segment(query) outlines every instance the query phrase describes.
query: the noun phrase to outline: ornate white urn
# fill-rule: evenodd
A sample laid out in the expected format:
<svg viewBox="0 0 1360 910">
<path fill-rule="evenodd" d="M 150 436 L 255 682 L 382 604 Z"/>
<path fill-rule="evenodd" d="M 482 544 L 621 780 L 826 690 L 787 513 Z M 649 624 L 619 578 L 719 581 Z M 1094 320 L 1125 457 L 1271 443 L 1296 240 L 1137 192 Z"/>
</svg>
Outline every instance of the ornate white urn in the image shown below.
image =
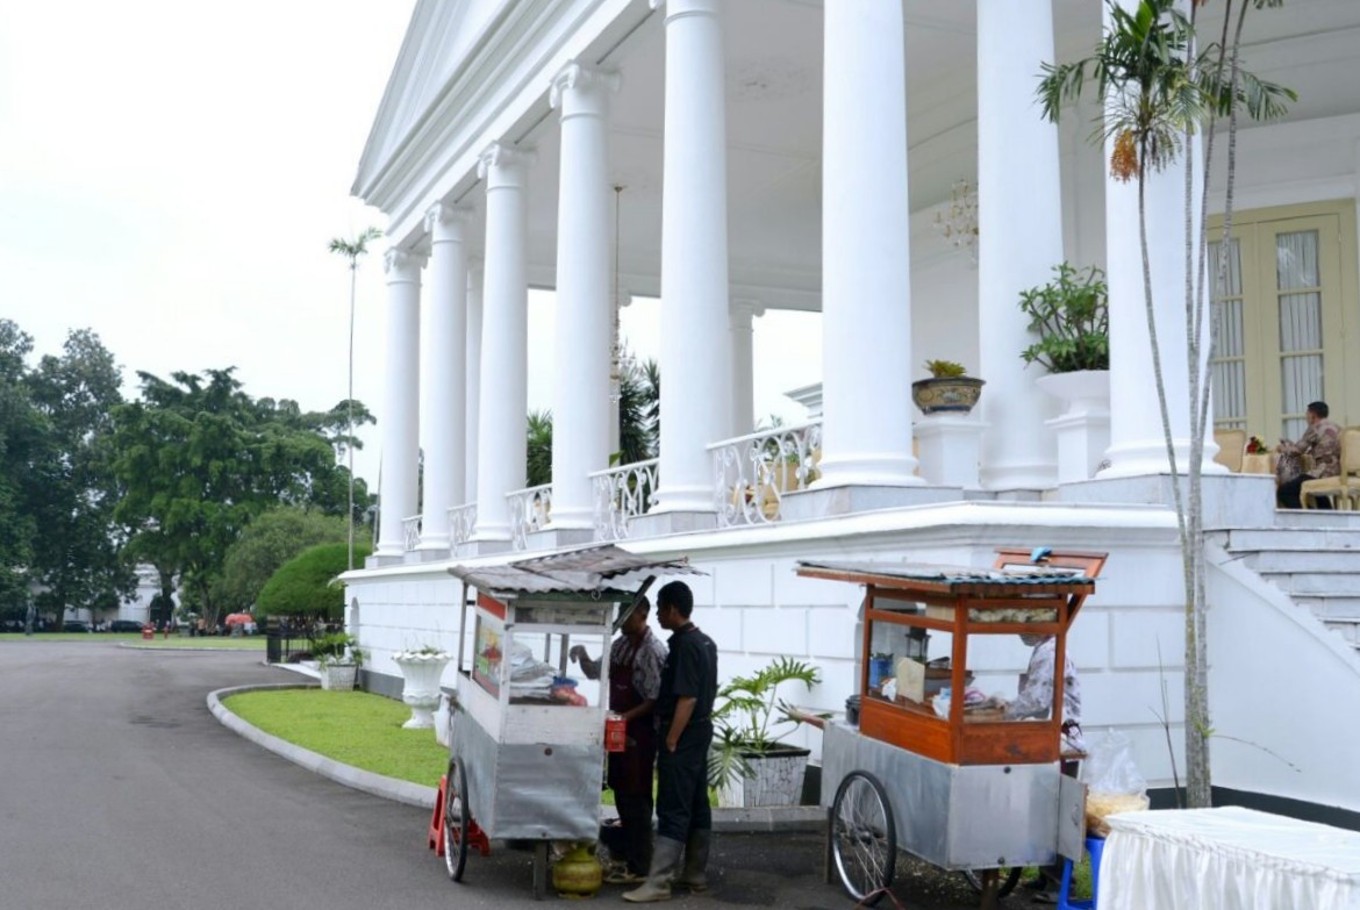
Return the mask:
<svg viewBox="0 0 1360 910">
<path fill-rule="evenodd" d="M 440 683 L 443 671 L 452 657 L 448 652 L 435 649 L 398 651 L 392 658 L 404 675 L 402 701 L 412 708 L 412 716 L 402 726 L 408 729 L 432 729 L 434 725 L 433 711 L 439 704 L 441 692 Z"/>
</svg>

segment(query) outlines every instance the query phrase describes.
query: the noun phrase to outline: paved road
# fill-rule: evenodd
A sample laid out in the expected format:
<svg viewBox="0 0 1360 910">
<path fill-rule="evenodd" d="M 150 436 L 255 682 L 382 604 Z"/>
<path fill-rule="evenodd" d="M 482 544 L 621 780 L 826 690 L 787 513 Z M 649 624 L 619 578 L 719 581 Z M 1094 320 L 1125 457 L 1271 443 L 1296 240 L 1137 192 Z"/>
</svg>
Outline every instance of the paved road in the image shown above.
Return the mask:
<svg viewBox="0 0 1360 910">
<path fill-rule="evenodd" d="M 530 899 L 530 855 L 500 849 L 489 858 L 470 856 L 465 885 L 453 885 L 424 841 L 427 812 L 347 789 L 266 752 L 219 725 L 204 705 L 207 692 L 232 685 L 297 681 L 286 671 L 263 667 L 255 653 L 139 651 L 104 643 L 23 641 L 0 635 L 0 907 L 4 910 L 97 910 L 291 908 L 337 910 L 543 907 Z M 709 897 L 672 900 L 670 907 L 761 906 L 805 910 L 845 910 L 852 905 L 839 890 L 820 881 L 820 838 L 808 834 L 724 835 L 716 848 L 717 886 Z M 903 862 L 896 894 L 908 907 L 957 910 L 973 906 L 955 880 Z M 611 886 L 597 900 L 623 907 Z"/>
</svg>

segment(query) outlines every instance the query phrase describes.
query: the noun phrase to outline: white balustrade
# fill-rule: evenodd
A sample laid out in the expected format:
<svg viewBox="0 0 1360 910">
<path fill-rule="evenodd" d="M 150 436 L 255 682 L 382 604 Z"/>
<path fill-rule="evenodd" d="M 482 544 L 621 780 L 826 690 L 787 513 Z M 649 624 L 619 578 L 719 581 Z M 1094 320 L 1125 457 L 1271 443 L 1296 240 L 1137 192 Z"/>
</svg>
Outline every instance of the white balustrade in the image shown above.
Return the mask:
<svg viewBox="0 0 1360 910">
<path fill-rule="evenodd" d="M 471 536 L 476 524 L 477 507 L 475 502 L 448 508 L 448 523 L 450 531 L 451 545 L 457 545 L 467 542 Z"/>
<path fill-rule="evenodd" d="M 409 552 L 414 551 L 420 542 L 422 531 L 422 515 L 408 516 L 402 520 L 402 526 L 404 542 L 404 551 Z"/>
<path fill-rule="evenodd" d="M 515 491 L 506 494 L 510 517 L 510 522 L 513 546 L 517 550 L 527 550 L 527 534 L 544 529 L 550 520 L 552 503 L 552 488 L 550 484 L 546 484 Z"/>
<path fill-rule="evenodd" d="M 714 500 L 720 526 L 725 527 L 775 522 L 781 518 L 782 495 L 805 488 L 819 477 L 818 465 L 821 455 L 821 423 L 814 422 L 790 427 L 779 427 L 708 445 L 715 477 Z"/>
<path fill-rule="evenodd" d="M 654 506 L 657 487 L 659 459 L 655 458 L 595 472 L 590 475 L 595 495 L 594 521 L 596 540 L 618 540 L 628 538 L 630 519 L 646 513 Z"/>
</svg>

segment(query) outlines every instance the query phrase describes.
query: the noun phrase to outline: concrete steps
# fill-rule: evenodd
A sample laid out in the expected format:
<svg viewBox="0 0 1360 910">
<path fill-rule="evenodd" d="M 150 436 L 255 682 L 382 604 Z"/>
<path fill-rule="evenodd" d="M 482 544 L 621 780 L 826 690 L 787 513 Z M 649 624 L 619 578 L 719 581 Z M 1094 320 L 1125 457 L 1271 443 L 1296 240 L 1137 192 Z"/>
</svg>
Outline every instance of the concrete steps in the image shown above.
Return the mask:
<svg viewBox="0 0 1360 910">
<path fill-rule="evenodd" d="M 1311 611 L 1356 650 L 1360 652 L 1360 513 L 1331 513 L 1311 511 L 1282 511 L 1276 514 L 1276 527 L 1243 529 L 1217 532 L 1211 536 L 1229 553 L 1242 559 L 1246 566 L 1290 596 L 1295 603 Z"/>
</svg>

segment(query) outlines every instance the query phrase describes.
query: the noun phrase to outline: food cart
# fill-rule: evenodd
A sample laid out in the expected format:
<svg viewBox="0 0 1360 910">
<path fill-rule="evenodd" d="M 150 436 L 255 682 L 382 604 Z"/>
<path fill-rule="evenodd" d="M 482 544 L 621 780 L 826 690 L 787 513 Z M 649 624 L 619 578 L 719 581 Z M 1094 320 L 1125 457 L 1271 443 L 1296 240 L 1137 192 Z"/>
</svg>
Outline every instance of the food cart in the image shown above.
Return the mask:
<svg viewBox="0 0 1360 910">
<path fill-rule="evenodd" d="M 1105 554 L 1002 549 L 991 570 L 909 564 L 800 562 L 798 575 L 864 585 L 858 723 L 831 721 L 824 724 L 822 805 L 828 806 L 827 875 L 835 873 L 850 896 L 871 906 L 892 884 L 898 847 L 939 867 L 973 874 L 985 908 L 994 907 L 1006 883 L 1013 887 L 1023 866 L 1052 864 L 1059 855 L 1080 860 L 1084 830 L 1084 787 L 1061 772 L 1063 673 L 1054 674 L 1053 702 L 1041 716 L 1009 720 L 1002 705 L 971 686 L 975 674 L 1001 667 L 1016 635 L 1053 635 L 1058 669 L 1064 666 L 1067 632 L 1104 563 Z"/>
<path fill-rule="evenodd" d="M 572 678 L 568 673 L 568 654 L 574 643 L 601 655 L 600 679 L 608 680 L 610 643 L 613 635 L 659 574 L 699 574 L 683 561 L 660 561 L 632 554 L 611 545 L 516 561 L 506 565 L 471 568 L 456 565 L 448 570 L 464 582 L 455 693 L 451 701 L 450 752 L 442 810 L 446 862 L 450 878 L 461 883 L 470 847 L 488 856 L 492 838 L 533 847 L 533 894 L 541 900 L 547 890 L 549 846 L 552 841 L 595 841 L 598 837 L 600 796 L 605 752 L 608 687 Z M 475 601 L 469 604 L 469 588 L 476 589 Z"/>
</svg>

